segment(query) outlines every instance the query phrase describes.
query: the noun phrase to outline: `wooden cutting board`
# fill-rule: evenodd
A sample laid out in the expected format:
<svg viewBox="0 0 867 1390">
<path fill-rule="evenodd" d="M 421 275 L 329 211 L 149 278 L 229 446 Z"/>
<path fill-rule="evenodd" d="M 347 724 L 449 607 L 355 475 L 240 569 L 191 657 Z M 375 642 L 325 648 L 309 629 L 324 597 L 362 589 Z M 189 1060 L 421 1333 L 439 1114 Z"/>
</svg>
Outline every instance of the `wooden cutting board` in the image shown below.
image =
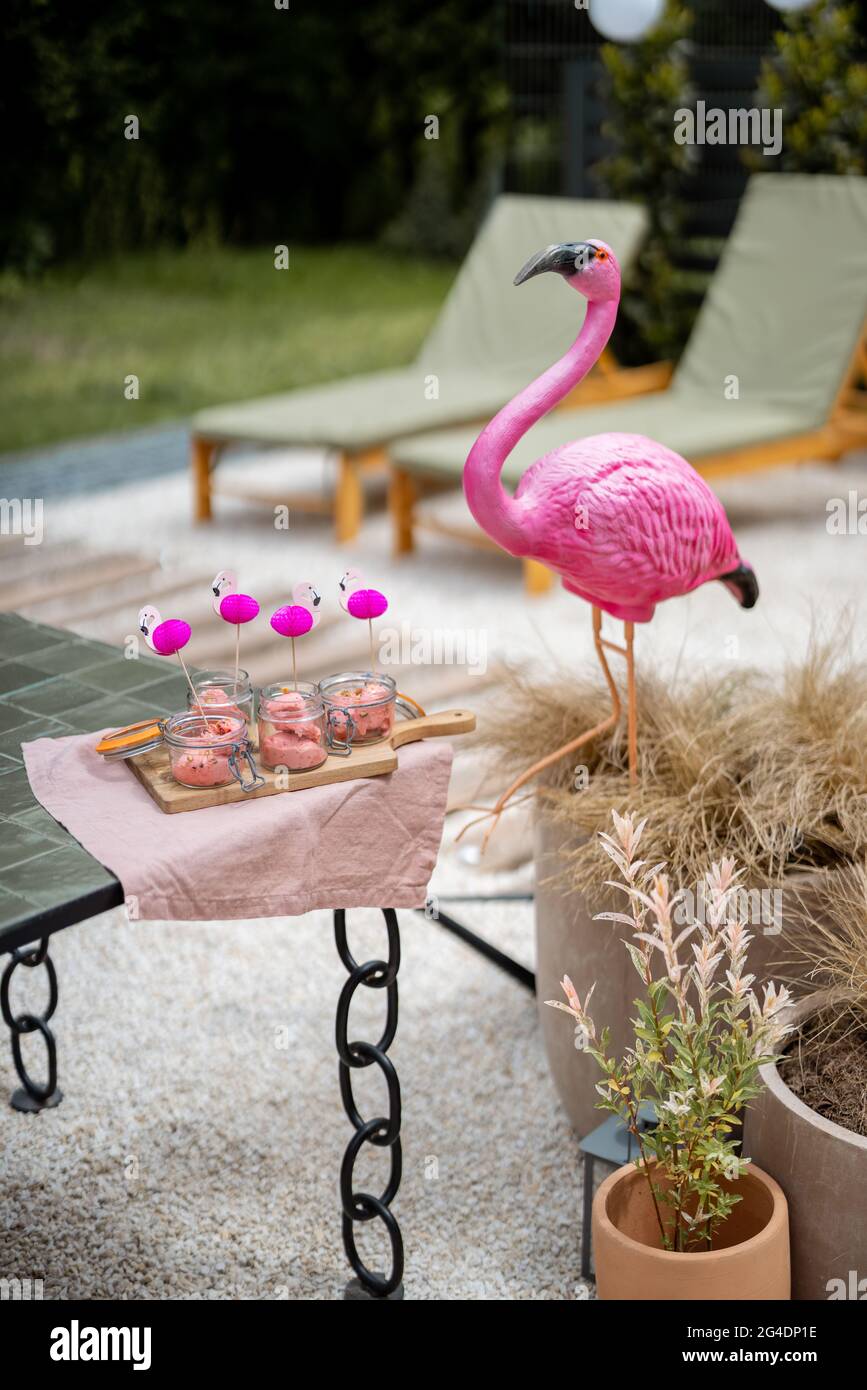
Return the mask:
<svg viewBox="0 0 867 1390">
<path fill-rule="evenodd" d="M 232 802 L 236 802 L 333 783 L 388 774 L 398 768 L 397 749 L 405 744 L 432 737 L 447 737 L 471 731 L 475 728 L 475 716 L 467 710 L 449 710 L 416 719 L 401 720 L 396 723 L 390 738 L 376 744 L 356 747 L 347 758 L 331 754 L 319 768 L 284 774 L 280 776 L 260 766 L 259 773 L 265 778 L 265 785 L 246 794 L 235 780 L 223 787 L 198 789 L 185 787 L 176 782 L 171 775 L 167 748 L 163 747 L 125 760 L 125 765 L 129 767 L 163 812 L 171 814 Z"/>
</svg>

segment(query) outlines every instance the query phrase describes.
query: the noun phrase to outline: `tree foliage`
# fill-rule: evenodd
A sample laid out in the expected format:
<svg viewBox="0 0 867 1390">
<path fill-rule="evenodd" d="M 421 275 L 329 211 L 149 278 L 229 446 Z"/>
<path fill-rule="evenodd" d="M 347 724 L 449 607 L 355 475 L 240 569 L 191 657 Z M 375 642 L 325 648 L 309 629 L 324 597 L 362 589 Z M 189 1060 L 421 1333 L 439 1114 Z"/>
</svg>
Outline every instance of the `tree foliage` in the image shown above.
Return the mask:
<svg viewBox="0 0 867 1390">
<path fill-rule="evenodd" d="M 61 5 L 54 0 L 7 0 L 4 16 L 6 71 L 0 90 L 7 130 L 13 132 L 5 164 L 4 212 L 0 216 L 0 257 L 28 269 L 54 258 L 202 238 L 240 243 L 370 237 L 396 218 L 423 172 L 422 154 L 432 166 L 439 156 L 443 215 L 451 215 L 477 183 L 484 168 L 499 87 L 499 27 L 493 0 L 446 0 L 409 16 L 402 0 L 328 0 L 328 4 L 219 0 L 89 0 L 83 5 Z M 423 123 L 428 113 L 439 115 L 442 140 L 424 145 Z M 124 138 L 125 117 L 139 117 L 140 139 Z"/>
<path fill-rule="evenodd" d="M 783 149 L 775 164 L 782 170 L 807 173 L 864 174 L 867 169 L 867 64 L 857 61 L 864 49 L 857 29 L 858 6 L 827 0 L 804 11 L 785 15 L 784 26 L 775 36 L 775 51 L 762 65 L 756 103 L 783 112 Z M 756 168 L 764 162 L 752 151 L 747 163 Z"/>
</svg>

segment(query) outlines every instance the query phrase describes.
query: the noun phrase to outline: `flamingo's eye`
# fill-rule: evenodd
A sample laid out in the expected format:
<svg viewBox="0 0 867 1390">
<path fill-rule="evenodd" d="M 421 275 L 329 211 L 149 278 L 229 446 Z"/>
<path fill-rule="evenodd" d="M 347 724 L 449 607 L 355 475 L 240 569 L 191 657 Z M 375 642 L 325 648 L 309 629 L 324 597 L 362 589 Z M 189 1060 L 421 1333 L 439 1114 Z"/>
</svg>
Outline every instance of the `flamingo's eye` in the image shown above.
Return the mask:
<svg viewBox="0 0 867 1390">
<path fill-rule="evenodd" d="M 608 253 L 601 249 L 597 251 L 597 260 L 604 261 L 608 259 Z"/>
</svg>

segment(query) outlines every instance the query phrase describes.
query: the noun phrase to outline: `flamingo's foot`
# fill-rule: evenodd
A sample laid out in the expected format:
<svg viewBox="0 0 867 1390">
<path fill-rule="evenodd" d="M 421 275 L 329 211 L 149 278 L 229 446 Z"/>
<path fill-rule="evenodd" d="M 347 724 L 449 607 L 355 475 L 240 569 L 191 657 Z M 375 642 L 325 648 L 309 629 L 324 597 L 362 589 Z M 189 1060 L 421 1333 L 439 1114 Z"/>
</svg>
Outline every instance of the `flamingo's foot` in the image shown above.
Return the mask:
<svg viewBox="0 0 867 1390">
<path fill-rule="evenodd" d="M 465 805 L 454 809 L 469 811 L 477 811 L 481 813 L 462 827 L 455 837 L 455 844 L 460 841 L 466 832 L 490 819 L 493 821 L 483 837 L 482 848 L 483 853 L 505 810 L 518 805 L 530 799 L 535 795 L 534 791 L 525 792 L 522 796 L 515 798 L 515 788 L 511 788 L 502 795 L 493 807 L 487 807 L 471 804 Z"/>
<path fill-rule="evenodd" d="M 503 813 L 508 807 L 535 795 L 534 790 L 515 801 L 515 794 L 542 771 L 615 726 L 620 718 L 620 706 L 618 700 L 612 713 L 608 718 L 532 765 L 511 784 L 492 808 L 470 805 L 456 809 L 479 810 L 482 814 L 464 826 L 456 837 L 456 843 L 471 828 L 490 819 L 494 822 L 483 836 L 482 849 L 483 853 Z"/>
<path fill-rule="evenodd" d="M 601 611 L 597 604 L 593 612 L 594 640 L 597 654 L 607 685 L 613 706 L 609 716 L 553 752 L 539 759 L 514 780 L 492 808 L 470 805 L 458 809 L 481 811 L 481 815 L 465 825 L 456 837 L 457 842 L 470 829 L 489 820 L 493 823 L 486 829 L 482 842 L 481 853 L 485 852 L 488 843 L 505 809 L 511 804 L 517 804 L 514 799 L 517 792 L 540 773 L 565 757 L 615 728 L 620 719 L 622 706 L 616 685 L 611 675 L 604 648 L 612 645 L 601 637 Z M 626 655 L 630 674 L 630 778 L 634 781 L 636 760 L 635 735 L 635 702 L 632 657 L 632 627 L 627 624 L 625 648 L 615 648 Z M 519 800 L 536 794 L 531 791 Z M 569 582 L 564 585 L 578 592 Z"/>
<path fill-rule="evenodd" d="M 493 808 L 480 808 L 474 807 L 465 809 L 476 809 L 481 810 L 482 814 L 476 817 L 465 825 L 455 837 L 455 843 L 459 842 L 466 832 L 476 826 L 484 823 L 489 820 L 492 822 L 483 835 L 480 854 L 484 855 L 491 837 L 498 825 L 501 817 L 508 804 L 508 798 L 502 797 Z"/>
</svg>

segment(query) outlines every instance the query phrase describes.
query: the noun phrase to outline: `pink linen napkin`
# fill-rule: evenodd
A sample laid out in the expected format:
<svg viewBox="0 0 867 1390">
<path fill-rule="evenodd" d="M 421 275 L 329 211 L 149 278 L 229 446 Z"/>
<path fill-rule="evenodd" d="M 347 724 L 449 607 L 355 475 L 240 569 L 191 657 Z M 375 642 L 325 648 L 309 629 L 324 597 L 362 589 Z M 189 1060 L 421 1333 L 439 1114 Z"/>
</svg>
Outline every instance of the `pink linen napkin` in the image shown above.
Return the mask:
<svg viewBox="0 0 867 1390">
<path fill-rule="evenodd" d="M 399 770 L 391 774 L 169 815 L 161 811 L 123 762 L 107 762 L 94 751 L 98 733 L 26 742 L 23 753 L 31 787 L 38 800 L 92 855 L 119 878 L 138 918 L 164 920 L 211 920 L 297 915 L 319 908 L 422 906 L 441 840 L 452 757 L 451 746 L 441 740 L 408 745 L 401 749 Z"/>
</svg>

